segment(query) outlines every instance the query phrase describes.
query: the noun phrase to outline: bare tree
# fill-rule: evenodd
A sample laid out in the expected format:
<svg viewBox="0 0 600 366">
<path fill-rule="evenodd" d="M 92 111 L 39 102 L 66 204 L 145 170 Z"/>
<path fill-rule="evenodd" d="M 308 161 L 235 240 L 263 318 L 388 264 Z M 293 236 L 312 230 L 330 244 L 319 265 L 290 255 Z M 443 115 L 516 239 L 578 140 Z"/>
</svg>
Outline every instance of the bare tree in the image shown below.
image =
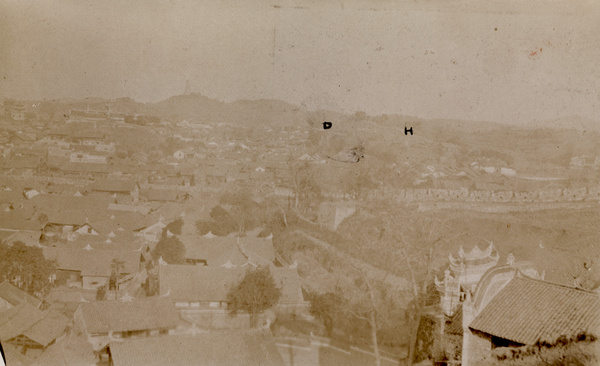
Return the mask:
<svg viewBox="0 0 600 366">
<path fill-rule="evenodd" d="M 321 194 L 320 188 L 315 180 L 309 162 L 300 160 L 291 153 L 290 153 L 287 160 L 287 164 L 290 172 L 294 193 L 294 208 L 297 212 L 302 205 L 307 203 L 311 196 L 320 196 Z"/>
<path fill-rule="evenodd" d="M 363 269 L 353 266 L 357 276 L 355 280 L 356 289 L 349 301 L 340 303 L 341 311 L 349 314 L 356 319 L 364 321 L 369 327 L 370 335 L 376 366 L 380 366 L 382 358 L 380 353 L 378 332 L 389 323 L 392 311 L 401 300 L 400 300 L 397 292 L 389 290 L 385 284 L 385 277 L 380 279 L 375 278 Z"/>
<path fill-rule="evenodd" d="M 365 297 L 359 298 L 357 303 L 353 306 L 359 305 L 355 308 L 347 307 L 347 311 L 352 314 L 356 318 L 366 321 L 370 325 L 371 338 L 375 359 L 375 366 L 381 366 L 381 356 L 379 350 L 377 332 L 381 329 L 384 319 L 382 319 L 383 312 L 379 308 L 376 298 L 374 285 L 365 273 L 361 271 L 361 277 L 364 281 L 364 293 Z"/>
<path fill-rule="evenodd" d="M 418 219 L 412 220 L 409 228 L 413 235 L 408 235 L 416 241 L 410 243 L 405 237 L 392 234 L 400 245 L 394 254 L 393 259 L 400 257 L 401 262 L 404 266 L 396 266 L 402 270 L 409 281 L 410 285 L 409 327 L 410 333 L 408 359 L 407 363 L 409 366 L 413 364 L 415 357 L 415 352 L 420 321 L 425 312 L 428 300 L 437 294 L 430 293 L 430 286 L 433 280 L 435 267 L 435 255 L 443 240 L 440 234 L 440 227 L 445 225 L 439 221 Z"/>
<path fill-rule="evenodd" d="M 117 298 L 119 289 L 119 283 L 121 272 L 124 268 L 124 266 L 125 262 L 117 258 L 114 258 L 111 263 L 111 269 L 114 276 L 115 299 Z"/>
</svg>

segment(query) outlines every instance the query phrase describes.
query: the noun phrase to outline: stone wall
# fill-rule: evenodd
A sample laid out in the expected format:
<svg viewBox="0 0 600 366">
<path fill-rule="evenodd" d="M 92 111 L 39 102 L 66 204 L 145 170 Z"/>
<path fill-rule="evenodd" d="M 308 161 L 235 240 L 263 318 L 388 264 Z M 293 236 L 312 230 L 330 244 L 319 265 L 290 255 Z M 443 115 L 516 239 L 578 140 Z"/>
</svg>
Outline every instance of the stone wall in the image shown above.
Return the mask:
<svg viewBox="0 0 600 366">
<path fill-rule="evenodd" d="M 477 189 L 470 190 L 466 188 L 454 189 L 434 188 L 428 189 L 414 188 L 395 190 L 372 190 L 366 195 L 367 199 L 372 200 L 394 201 L 398 203 L 430 201 L 460 201 L 483 202 L 573 202 L 589 200 L 600 200 L 600 186 L 558 189 L 548 189 L 536 191 L 524 191 Z M 33 180 L 37 182 L 84 186 L 94 181 L 90 179 L 28 175 L 6 175 L 6 177 L 18 181 L 22 180 L 29 183 Z M 163 190 L 174 190 L 193 193 L 214 192 L 220 189 L 216 186 L 209 186 L 201 184 L 193 186 L 182 185 L 141 183 L 139 187 Z M 343 199 L 344 195 L 340 192 L 339 196 L 331 193 L 330 197 Z M 294 193 L 290 191 L 286 195 Z"/>
<path fill-rule="evenodd" d="M 460 201 L 483 202 L 509 202 L 513 203 L 528 202 L 560 202 L 594 200 L 600 200 L 600 186 L 586 187 L 559 189 L 549 189 L 537 191 L 488 190 L 478 189 L 470 190 L 466 188 L 456 189 L 442 189 L 438 188 L 424 189 L 404 189 L 393 192 L 387 191 L 388 192 L 379 191 L 368 196 L 369 197 L 376 197 L 382 200 L 390 200 L 399 203 L 421 201 Z"/>
</svg>

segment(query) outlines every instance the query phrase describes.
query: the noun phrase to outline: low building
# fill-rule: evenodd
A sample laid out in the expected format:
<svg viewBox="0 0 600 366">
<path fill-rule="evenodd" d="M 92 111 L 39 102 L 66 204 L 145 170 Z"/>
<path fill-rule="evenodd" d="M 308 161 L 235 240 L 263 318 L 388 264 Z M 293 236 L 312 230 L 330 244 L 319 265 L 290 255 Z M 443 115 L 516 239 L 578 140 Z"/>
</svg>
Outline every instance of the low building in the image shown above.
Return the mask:
<svg viewBox="0 0 600 366">
<path fill-rule="evenodd" d="M 112 271 L 113 260 L 116 259 L 123 263 L 120 272 L 121 276 L 124 277 L 140 270 L 140 265 L 142 258 L 142 251 L 120 250 L 77 249 L 54 247 L 43 247 L 45 259 L 56 261 L 56 266 L 57 270 L 55 283 L 88 290 L 95 290 L 101 286 L 108 285 Z"/>
<path fill-rule="evenodd" d="M 18 121 L 24 121 L 26 118 L 26 110 L 24 105 L 22 104 L 15 104 L 17 105 L 13 105 L 9 106 L 10 116 L 13 120 Z"/>
<path fill-rule="evenodd" d="M 110 351 L 113 366 L 126 366 L 143 365 L 150 366 L 203 364 L 208 365 L 252 365 L 275 366 L 285 365 L 269 330 L 256 330 L 245 332 L 220 332 L 200 333 L 188 335 L 174 335 L 140 339 L 125 340 L 121 342 L 115 341 L 110 343 Z"/>
<path fill-rule="evenodd" d="M 36 349 L 39 354 L 55 341 L 64 332 L 70 320 L 58 311 L 52 309 L 46 312 L 40 310 L 29 302 L 25 301 L 13 307 L 0 313 L 0 341 L 6 344 L 11 344 L 17 347 L 21 347 L 22 354 L 26 354 L 29 349 Z"/>
<path fill-rule="evenodd" d="M 221 267 L 178 265 L 167 265 L 161 264 L 159 270 L 159 287 L 161 295 L 169 295 L 173 300 L 178 311 L 183 318 L 193 323 L 201 323 L 207 326 L 217 328 L 224 328 L 247 327 L 248 322 L 241 319 L 247 314 L 232 319 L 227 312 L 227 294 L 229 289 L 237 285 L 246 274 L 248 266 L 231 268 Z M 271 271 L 276 285 L 281 288 L 281 297 L 275 308 L 278 312 L 296 313 L 305 311 L 309 304 L 304 299 L 301 287 L 301 279 L 295 268 L 280 268 L 272 267 Z"/>
<path fill-rule="evenodd" d="M 125 297 L 119 300 L 86 302 L 81 304 L 74 315 L 74 327 L 87 336 L 88 340 L 93 346 L 94 351 L 101 353 L 106 352 L 108 343 L 113 340 L 121 340 L 129 338 L 138 338 L 171 333 L 178 325 L 180 320 L 171 299 L 167 297 L 151 297 L 134 299 Z"/>
</svg>

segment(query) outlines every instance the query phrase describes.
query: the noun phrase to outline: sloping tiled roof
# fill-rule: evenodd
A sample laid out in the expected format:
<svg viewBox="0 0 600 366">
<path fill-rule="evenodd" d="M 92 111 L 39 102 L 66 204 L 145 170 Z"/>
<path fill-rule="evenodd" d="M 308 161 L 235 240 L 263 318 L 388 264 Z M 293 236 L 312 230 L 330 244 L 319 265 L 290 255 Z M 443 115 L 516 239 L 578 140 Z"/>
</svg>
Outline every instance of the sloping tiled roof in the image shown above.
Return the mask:
<svg viewBox="0 0 600 366">
<path fill-rule="evenodd" d="M 217 302 L 226 301 L 227 292 L 243 278 L 247 271 L 247 267 L 237 267 L 233 268 L 183 265 L 161 265 L 159 274 L 160 288 L 161 295 L 168 293 L 174 301 L 204 302 Z M 272 267 L 271 272 L 277 286 L 281 288 L 282 294 L 279 304 L 296 304 L 304 302 L 300 284 L 300 278 L 296 269 Z"/>
<path fill-rule="evenodd" d="M 0 298 L 1 298 L 15 306 L 20 304 L 26 302 L 36 307 L 39 305 L 40 301 L 34 297 L 14 286 L 7 281 L 3 281 L 5 282 L 0 283 Z"/>
<path fill-rule="evenodd" d="M 534 344 L 539 340 L 554 340 L 562 335 L 571 336 L 584 331 L 597 335 L 600 328 L 600 296 L 595 293 L 533 279 L 518 275 L 494 297 L 468 327 L 498 337 L 524 344 Z"/>
<path fill-rule="evenodd" d="M 43 312 L 28 303 L 23 303 L 4 312 L 0 313 L 0 340 L 3 341 L 9 340 L 20 335 L 35 324 L 37 322 L 43 318 Z"/>
<path fill-rule="evenodd" d="M 122 366 L 145 365 L 149 366 L 178 365 L 261 365 L 266 366 L 285 365 L 274 342 L 267 332 L 237 332 L 214 332 L 191 335 L 174 335 L 133 339 L 110 343 L 110 349 L 113 360 L 115 366 Z"/>
<path fill-rule="evenodd" d="M 168 201 L 175 202 L 179 200 L 180 192 L 172 190 L 147 189 L 143 189 L 140 191 L 140 195 L 146 197 L 150 201 Z"/>
<path fill-rule="evenodd" d="M 131 192 L 134 188 L 136 183 L 131 180 L 107 179 L 97 180 L 91 184 L 89 188 L 94 191 L 107 192 L 114 192 L 127 193 Z"/>
<path fill-rule="evenodd" d="M 44 224 L 36 220 L 29 220 L 30 216 L 22 210 L 12 210 L 14 211 L 0 213 L 0 229 L 13 230 L 21 230 L 40 231 Z"/>
<path fill-rule="evenodd" d="M 23 332 L 24 335 L 33 341 L 45 347 L 62 334 L 67 327 L 70 320 L 56 309 L 52 309 L 47 312 L 44 317 L 30 328 Z"/>
<path fill-rule="evenodd" d="M 181 241 L 185 246 L 186 250 L 185 259 L 205 260 L 207 266 L 221 266 L 228 262 L 239 267 L 244 264 L 249 260 L 239 251 L 235 238 L 227 237 L 217 237 L 209 239 L 196 236 L 187 235 L 181 237 Z"/>
<path fill-rule="evenodd" d="M 252 237 L 249 236 L 240 238 L 230 236 L 224 237 L 215 236 L 211 237 L 192 235 L 183 235 L 181 239 L 186 248 L 186 258 L 206 260 L 208 266 L 220 266 L 228 262 L 237 266 L 243 265 L 248 261 L 258 265 L 265 265 L 272 264 L 274 260 L 274 251 L 272 239 Z"/>
<path fill-rule="evenodd" d="M 158 329 L 167 328 L 175 328 L 180 321 L 175 308 L 170 298 L 166 297 L 148 297 L 146 298 L 138 298 L 128 302 L 120 300 L 108 301 L 98 301 L 82 303 L 81 308 L 84 322 L 88 333 L 107 333 L 111 331 L 115 332 Z"/>
<path fill-rule="evenodd" d="M 124 267 L 121 273 L 132 273 L 138 271 L 141 253 L 137 251 L 117 250 L 96 250 L 76 249 L 53 247 L 43 247 L 44 255 L 48 260 L 56 260 L 57 269 L 62 270 L 81 271 L 83 276 L 110 276 L 111 270 L 111 263 L 114 258 L 124 261 Z"/>
<path fill-rule="evenodd" d="M 463 318 L 462 303 L 457 309 L 456 313 L 450 318 L 447 318 L 446 325 L 444 329 L 444 333 L 450 334 L 463 335 Z"/>
<path fill-rule="evenodd" d="M 545 281 L 571 286 L 575 286 L 575 279 L 589 278 L 591 282 L 600 283 L 600 271 L 597 266 L 591 266 L 591 268 L 586 268 L 585 263 L 590 264 L 595 259 L 592 253 L 575 253 L 571 250 L 552 248 L 536 248 L 532 261 L 534 262 L 539 273 L 544 275 Z"/>
</svg>

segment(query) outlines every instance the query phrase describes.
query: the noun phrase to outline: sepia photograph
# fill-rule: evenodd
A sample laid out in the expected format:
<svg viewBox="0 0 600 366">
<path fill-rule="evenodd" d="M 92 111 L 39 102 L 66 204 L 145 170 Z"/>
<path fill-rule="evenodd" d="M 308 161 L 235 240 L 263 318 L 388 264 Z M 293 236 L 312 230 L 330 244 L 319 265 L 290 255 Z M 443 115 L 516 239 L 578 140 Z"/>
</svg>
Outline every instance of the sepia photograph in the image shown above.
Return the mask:
<svg viewBox="0 0 600 366">
<path fill-rule="evenodd" d="M 372 366 L 600 366 L 600 2 L 593 0 L 56 0 L 38 1 L 0 0 L 0 366 Z"/>
</svg>

